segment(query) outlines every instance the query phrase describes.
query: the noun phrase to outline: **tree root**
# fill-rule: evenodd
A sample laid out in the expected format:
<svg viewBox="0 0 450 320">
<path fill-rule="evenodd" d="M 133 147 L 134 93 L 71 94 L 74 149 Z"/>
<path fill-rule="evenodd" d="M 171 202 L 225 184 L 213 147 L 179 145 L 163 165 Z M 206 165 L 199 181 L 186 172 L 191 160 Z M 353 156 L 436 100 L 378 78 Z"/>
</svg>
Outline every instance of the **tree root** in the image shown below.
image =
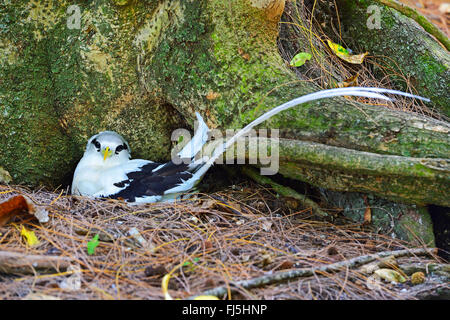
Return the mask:
<svg viewBox="0 0 450 320">
<path fill-rule="evenodd" d="M 448 264 L 432 263 L 424 263 L 418 262 L 420 263 L 411 263 L 403 264 L 399 265 L 399 268 L 407 275 L 411 275 L 414 273 L 418 272 L 422 272 L 426 274 L 432 273 L 445 277 L 450 280 L 450 265 Z"/>
<path fill-rule="evenodd" d="M 244 166 L 241 170 L 244 174 L 252 179 L 258 183 L 265 185 L 270 185 L 276 192 L 282 196 L 287 197 L 293 198 L 299 201 L 306 207 L 311 207 L 314 213 L 318 215 L 326 218 L 329 220 L 333 218 L 332 216 L 321 209 L 316 202 L 288 187 L 279 184 L 275 182 L 266 176 L 261 175 L 253 168 L 249 166 Z"/>
<path fill-rule="evenodd" d="M 189 300 L 201 295 L 211 295 L 219 297 L 226 295 L 228 290 L 235 291 L 239 288 L 250 289 L 297 278 L 313 276 L 316 273 L 331 273 L 338 272 L 345 268 L 354 268 L 371 262 L 380 259 L 391 256 L 397 257 L 419 255 L 429 255 L 436 254 L 437 250 L 436 248 L 417 248 L 415 249 L 410 249 L 394 251 L 385 251 L 374 254 L 361 256 L 328 265 L 323 265 L 318 267 L 306 268 L 280 272 L 255 278 L 249 280 L 245 280 L 229 283 L 229 288 L 226 286 L 222 286 L 207 290 L 202 293 L 187 298 Z"/>
<path fill-rule="evenodd" d="M 437 27 L 424 16 L 422 15 L 415 9 L 393 0 L 376 0 L 379 2 L 389 7 L 394 9 L 417 22 L 426 31 L 433 36 L 448 50 L 450 50 L 450 41 L 448 37 Z"/>
</svg>

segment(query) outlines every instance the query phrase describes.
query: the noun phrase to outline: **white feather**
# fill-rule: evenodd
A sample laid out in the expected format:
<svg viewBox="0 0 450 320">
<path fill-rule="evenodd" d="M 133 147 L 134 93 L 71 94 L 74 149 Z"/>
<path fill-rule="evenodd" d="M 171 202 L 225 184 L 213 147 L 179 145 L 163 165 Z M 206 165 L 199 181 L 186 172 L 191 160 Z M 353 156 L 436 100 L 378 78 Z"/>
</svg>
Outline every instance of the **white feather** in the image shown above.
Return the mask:
<svg viewBox="0 0 450 320">
<path fill-rule="evenodd" d="M 217 147 L 210 158 L 193 159 L 201 150 L 207 141 L 209 129 L 200 114 L 196 112 L 198 126 L 193 138 L 178 154 L 183 159 L 187 158 L 191 159 L 191 163 L 188 167 L 189 171 L 193 173 L 192 177 L 165 191 L 163 195 L 135 197 L 136 203 L 145 203 L 161 201 L 172 201 L 184 193 L 192 190 L 218 158 L 233 144 L 241 137 L 248 133 L 251 129 L 273 116 L 283 111 L 303 103 L 321 99 L 339 96 L 357 96 L 387 100 L 392 100 L 382 93 L 394 94 L 429 101 L 429 99 L 403 92 L 394 90 L 378 88 L 350 87 L 322 90 L 296 98 L 268 111 L 237 132 L 233 137 Z M 101 138 L 109 144 L 127 143 L 121 136 L 113 132 L 104 132 L 90 138 L 84 155 L 75 170 L 71 193 L 97 197 L 116 194 L 127 187 L 116 187 L 114 184 L 128 179 L 127 173 L 139 171 L 143 166 L 153 162 L 139 159 L 129 160 L 130 156 L 129 152 L 120 153 L 118 157 L 105 161 L 91 143 L 95 137 Z M 162 165 L 151 171 L 156 175 Z"/>
<path fill-rule="evenodd" d="M 241 137 L 247 134 L 251 129 L 275 115 L 283 111 L 296 106 L 300 104 L 321 99 L 339 96 L 357 96 L 381 99 L 390 101 L 392 99 L 380 93 L 384 93 L 395 94 L 427 101 L 430 99 L 419 96 L 395 90 L 381 88 L 365 87 L 349 87 L 347 88 L 339 88 L 323 90 L 298 97 L 268 111 L 237 132 L 234 136 L 221 145 L 217 146 L 209 160 L 204 163 L 186 183 L 189 186 L 195 186 L 214 163 L 225 151 Z"/>
<path fill-rule="evenodd" d="M 196 114 L 198 125 L 193 138 L 189 142 L 177 155 L 182 159 L 188 158 L 190 159 L 194 158 L 200 151 L 205 143 L 207 142 L 209 129 L 200 114 L 197 111 Z"/>
</svg>

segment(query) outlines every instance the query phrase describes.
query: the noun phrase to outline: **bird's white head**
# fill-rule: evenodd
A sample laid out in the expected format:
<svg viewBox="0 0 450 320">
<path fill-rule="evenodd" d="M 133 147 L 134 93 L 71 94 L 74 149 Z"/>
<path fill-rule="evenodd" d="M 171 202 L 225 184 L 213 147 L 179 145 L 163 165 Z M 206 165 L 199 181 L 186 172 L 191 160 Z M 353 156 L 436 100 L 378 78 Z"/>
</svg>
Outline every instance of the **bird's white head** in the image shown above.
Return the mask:
<svg viewBox="0 0 450 320">
<path fill-rule="evenodd" d="M 129 145 L 125 139 L 120 135 L 115 132 L 111 131 L 103 131 L 91 137 L 88 142 L 85 150 L 84 157 L 89 157 L 90 161 L 98 162 L 99 165 L 115 165 L 123 163 L 127 161 L 131 158 L 131 150 Z"/>
</svg>

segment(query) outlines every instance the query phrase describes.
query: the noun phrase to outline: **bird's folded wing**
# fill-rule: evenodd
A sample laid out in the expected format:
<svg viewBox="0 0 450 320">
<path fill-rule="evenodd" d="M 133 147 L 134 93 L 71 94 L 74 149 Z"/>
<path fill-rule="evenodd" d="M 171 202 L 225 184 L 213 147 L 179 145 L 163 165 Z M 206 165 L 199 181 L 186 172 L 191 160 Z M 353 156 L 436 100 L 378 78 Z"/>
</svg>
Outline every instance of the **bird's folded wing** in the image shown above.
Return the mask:
<svg viewBox="0 0 450 320">
<path fill-rule="evenodd" d="M 177 165 L 170 161 L 165 164 L 156 163 L 143 160 L 132 160 L 127 163 L 115 168 L 116 171 L 121 170 L 122 175 L 117 172 L 117 176 L 123 178 L 125 173 L 126 178 L 117 180 L 109 190 L 104 190 L 100 196 L 115 199 L 122 199 L 131 202 L 152 202 L 157 201 L 169 190 L 179 186 L 185 181 L 192 177 L 191 173 L 187 171 L 189 165 L 184 163 Z"/>
</svg>

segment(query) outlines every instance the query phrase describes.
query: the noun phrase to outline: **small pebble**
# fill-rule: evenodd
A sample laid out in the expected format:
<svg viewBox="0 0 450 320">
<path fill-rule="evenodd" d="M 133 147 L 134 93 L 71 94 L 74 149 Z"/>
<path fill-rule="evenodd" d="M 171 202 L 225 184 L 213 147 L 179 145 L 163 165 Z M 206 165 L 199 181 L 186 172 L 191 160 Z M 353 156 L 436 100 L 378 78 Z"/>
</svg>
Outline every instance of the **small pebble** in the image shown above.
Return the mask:
<svg viewBox="0 0 450 320">
<path fill-rule="evenodd" d="M 424 273 L 422 272 L 417 272 L 411 275 L 411 281 L 413 285 L 421 284 L 421 283 L 425 282 L 426 278 Z"/>
</svg>

